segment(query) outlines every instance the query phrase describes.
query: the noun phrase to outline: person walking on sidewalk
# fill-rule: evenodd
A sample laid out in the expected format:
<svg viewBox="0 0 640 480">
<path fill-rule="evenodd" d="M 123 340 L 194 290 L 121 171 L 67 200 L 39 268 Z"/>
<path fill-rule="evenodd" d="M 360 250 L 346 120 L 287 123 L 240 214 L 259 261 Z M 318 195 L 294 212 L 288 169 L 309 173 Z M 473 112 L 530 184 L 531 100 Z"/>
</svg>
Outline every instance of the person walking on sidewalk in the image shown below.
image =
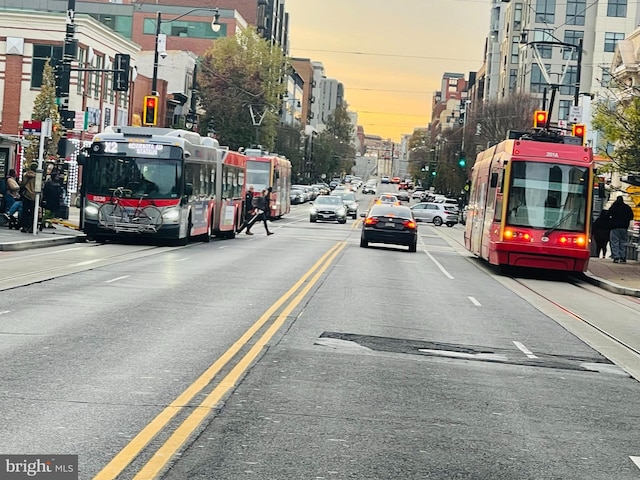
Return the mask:
<svg viewBox="0 0 640 480">
<path fill-rule="evenodd" d="M 256 214 L 252 220 L 247 224 L 246 231 L 246 235 L 252 235 L 254 234 L 250 231 L 253 225 L 258 221 L 262 220 L 264 224 L 265 229 L 267 236 L 272 235 L 274 232 L 269 231 L 267 222 L 270 205 L 269 198 L 270 200 L 270 194 L 269 190 L 265 189 L 259 197 L 257 197 L 256 208 Z"/>
<path fill-rule="evenodd" d="M 607 248 L 610 238 L 610 232 L 611 230 L 610 225 L 609 210 L 603 209 L 596 220 L 594 221 L 592 234 L 596 249 L 596 257 L 599 258 L 602 251 L 602 258 L 606 258 Z"/>
<path fill-rule="evenodd" d="M 624 201 L 622 195 L 619 195 L 609 209 L 610 224 L 611 228 L 610 235 L 610 243 L 614 263 L 626 263 L 626 245 L 628 241 L 628 231 L 629 223 L 633 218 L 633 211 Z"/>
</svg>

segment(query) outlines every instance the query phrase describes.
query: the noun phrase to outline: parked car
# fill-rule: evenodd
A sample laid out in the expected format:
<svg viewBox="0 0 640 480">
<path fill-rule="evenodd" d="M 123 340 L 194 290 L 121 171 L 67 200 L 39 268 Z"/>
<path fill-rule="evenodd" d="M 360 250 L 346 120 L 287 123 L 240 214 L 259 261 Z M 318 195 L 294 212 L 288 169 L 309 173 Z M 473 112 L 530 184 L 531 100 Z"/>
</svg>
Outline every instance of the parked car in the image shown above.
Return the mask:
<svg viewBox="0 0 640 480">
<path fill-rule="evenodd" d="M 310 211 L 310 222 L 314 223 L 318 221 L 336 221 L 342 224 L 346 223 L 347 217 L 347 209 L 340 196 L 320 195 L 313 202 Z"/>
<path fill-rule="evenodd" d="M 365 248 L 369 246 L 369 243 L 379 243 L 401 245 L 408 246 L 410 252 L 417 252 L 417 222 L 410 208 L 405 206 L 390 204 L 377 204 L 372 206 L 368 213 L 360 215 L 365 218 L 362 223 L 362 229 L 360 247 Z"/>
<path fill-rule="evenodd" d="M 345 191 L 339 191 L 335 190 L 330 194 L 334 196 L 339 196 L 342 198 L 343 202 L 347 208 L 347 215 L 352 217 L 353 219 L 357 218 L 359 204 L 358 203 L 355 194 Z"/>
<path fill-rule="evenodd" d="M 442 203 L 424 202 L 413 205 L 410 209 L 412 210 L 414 217 L 424 222 L 432 223 L 436 226 L 441 226 L 444 222 L 448 227 L 452 227 L 458 223 L 458 211 L 452 209 L 448 206 Z"/>
<path fill-rule="evenodd" d="M 329 183 L 329 187 L 331 190 L 335 189 L 339 184 L 340 186 L 340 182 L 334 180 Z"/>
<path fill-rule="evenodd" d="M 304 191 L 296 189 L 291 189 L 290 192 L 290 200 L 291 204 L 300 204 L 305 202 L 306 200 L 306 196 Z"/>
</svg>

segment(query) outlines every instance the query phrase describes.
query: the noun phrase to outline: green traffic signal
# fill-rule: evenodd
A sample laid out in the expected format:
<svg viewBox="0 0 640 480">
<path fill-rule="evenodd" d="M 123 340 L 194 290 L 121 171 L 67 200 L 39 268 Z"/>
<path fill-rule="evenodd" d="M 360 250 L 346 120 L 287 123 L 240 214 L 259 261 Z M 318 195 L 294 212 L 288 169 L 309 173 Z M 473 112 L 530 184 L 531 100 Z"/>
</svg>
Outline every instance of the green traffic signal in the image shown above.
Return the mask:
<svg viewBox="0 0 640 480">
<path fill-rule="evenodd" d="M 461 158 L 458 163 L 460 167 L 465 167 L 466 163 L 465 159 L 463 158 Z"/>
<path fill-rule="evenodd" d="M 432 174 L 432 176 L 436 176 L 436 171 L 433 171 Z"/>
</svg>

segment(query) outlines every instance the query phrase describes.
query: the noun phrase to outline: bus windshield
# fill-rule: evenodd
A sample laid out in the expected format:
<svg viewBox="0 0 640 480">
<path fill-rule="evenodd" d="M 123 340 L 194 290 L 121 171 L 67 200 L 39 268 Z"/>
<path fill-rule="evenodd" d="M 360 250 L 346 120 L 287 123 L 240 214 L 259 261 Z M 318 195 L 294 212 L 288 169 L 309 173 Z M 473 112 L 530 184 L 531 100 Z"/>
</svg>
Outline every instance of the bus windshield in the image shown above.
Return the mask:
<svg viewBox="0 0 640 480">
<path fill-rule="evenodd" d="M 255 191 L 259 192 L 271 186 L 270 181 L 270 173 L 271 167 L 270 162 L 261 162 L 249 160 L 246 163 L 246 185 L 253 186 Z"/>
<path fill-rule="evenodd" d="M 87 181 L 86 191 L 90 194 L 108 196 L 112 195 L 115 190 L 121 187 L 125 196 L 130 197 L 147 197 L 162 199 L 178 198 L 182 193 L 180 181 L 182 177 L 182 166 L 180 160 L 163 159 L 123 156 L 101 156 L 93 155 L 91 159 L 92 163 Z"/>
<path fill-rule="evenodd" d="M 586 223 L 589 180 L 589 169 L 585 167 L 549 163 L 513 161 L 511 166 L 512 171 L 508 202 L 507 224 L 514 226 L 554 229 L 569 231 L 584 231 Z"/>
</svg>

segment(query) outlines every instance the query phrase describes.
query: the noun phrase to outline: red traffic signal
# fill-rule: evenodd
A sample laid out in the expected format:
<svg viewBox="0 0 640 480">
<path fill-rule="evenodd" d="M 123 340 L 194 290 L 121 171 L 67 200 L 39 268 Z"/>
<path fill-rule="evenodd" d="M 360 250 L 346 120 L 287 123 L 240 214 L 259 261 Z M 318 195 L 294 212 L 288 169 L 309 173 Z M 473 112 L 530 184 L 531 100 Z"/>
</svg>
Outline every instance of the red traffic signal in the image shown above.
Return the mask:
<svg viewBox="0 0 640 480">
<path fill-rule="evenodd" d="M 572 127 L 572 135 L 581 139 L 581 142 L 583 146 L 585 144 L 586 132 L 586 126 L 583 124 L 574 124 Z"/>
<path fill-rule="evenodd" d="M 147 126 L 152 126 L 156 125 L 157 121 L 158 111 L 158 106 L 159 96 L 144 96 L 143 117 L 143 124 Z"/>
<path fill-rule="evenodd" d="M 534 112 L 534 128 L 546 128 L 548 119 L 548 112 L 543 110 L 538 110 Z"/>
</svg>

